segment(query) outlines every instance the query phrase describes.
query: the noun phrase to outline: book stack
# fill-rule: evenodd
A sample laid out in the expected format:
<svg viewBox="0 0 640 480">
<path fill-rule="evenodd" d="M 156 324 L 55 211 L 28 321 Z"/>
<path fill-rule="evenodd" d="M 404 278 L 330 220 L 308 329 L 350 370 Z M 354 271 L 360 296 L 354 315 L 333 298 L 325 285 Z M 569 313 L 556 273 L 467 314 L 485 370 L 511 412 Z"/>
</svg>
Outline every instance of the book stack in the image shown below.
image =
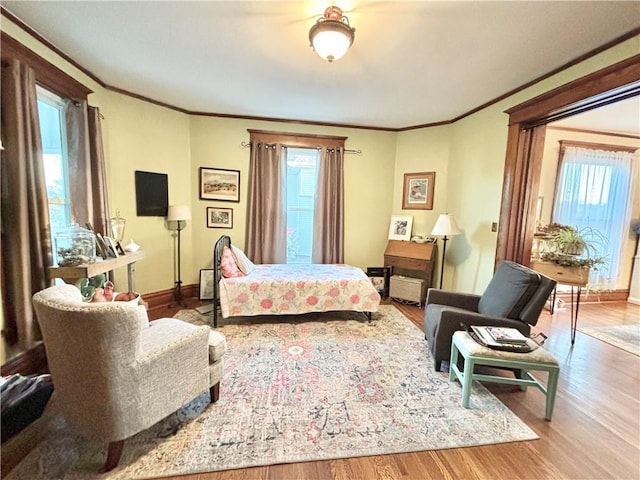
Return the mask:
<svg viewBox="0 0 640 480">
<path fill-rule="evenodd" d="M 506 327 L 485 327 L 490 336 L 498 343 L 521 344 L 526 344 L 527 338 L 521 332 L 514 328 Z"/>
<path fill-rule="evenodd" d="M 515 328 L 505 327 L 471 326 L 472 331 L 478 336 L 481 342 L 487 346 L 494 347 L 504 347 L 505 350 L 522 351 L 528 346 L 527 339 L 524 335 Z"/>
</svg>

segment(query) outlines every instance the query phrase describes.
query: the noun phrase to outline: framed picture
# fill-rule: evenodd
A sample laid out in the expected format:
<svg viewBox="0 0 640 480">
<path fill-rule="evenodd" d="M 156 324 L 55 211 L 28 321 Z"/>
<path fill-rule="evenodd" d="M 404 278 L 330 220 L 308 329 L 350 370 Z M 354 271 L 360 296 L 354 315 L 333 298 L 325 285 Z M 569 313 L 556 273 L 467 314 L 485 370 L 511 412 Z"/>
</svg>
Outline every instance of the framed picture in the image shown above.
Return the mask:
<svg viewBox="0 0 640 480">
<path fill-rule="evenodd" d="M 213 269 L 200 269 L 199 292 L 199 300 L 212 300 L 213 296 L 214 280 Z"/>
<path fill-rule="evenodd" d="M 114 258 L 118 258 L 119 256 L 115 241 L 110 237 L 106 236 L 102 236 L 103 240 L 106 245 L 108 252 L 109 257 Z"/>
<path fill-rule="evenodd" d="M 207 200 L 212 200 L 238 202 L 240 201 L 240 170 L 232 170 L 201 167 L 199 172 L 200 174 L 200 199 Z"/>
<path fill-rule="evenodd" d="M 229 208 L 207 207 L 206 211 L 207 215 L 207 228 L 226 228 L 230 229 L 233 228 L 233 209 Z"/>
<path fill-rule="evenodd" d="M 396 240 L 409 241 L 411 237 L 412 225 L 413 220 L 413 216 L 393 215 L 391 218 L 388 239 L 392 240 Z"/>
<path fill-rule="evenodd" d="M 368 267 L 366 273 L 370 278 L 372 283 L 378 292 L 383 298 L 387 298 L 389 293 L 389 282 L 392 271 L 392 266 L 386 267 Z"/>
<path fill-rule="evenodd" d="M 402 209 L 433 210 L 433 205 L 435 178 L 435 172 L 423 172 L 421 173 L 408 173 L 404 174 Z"/>
</svg>

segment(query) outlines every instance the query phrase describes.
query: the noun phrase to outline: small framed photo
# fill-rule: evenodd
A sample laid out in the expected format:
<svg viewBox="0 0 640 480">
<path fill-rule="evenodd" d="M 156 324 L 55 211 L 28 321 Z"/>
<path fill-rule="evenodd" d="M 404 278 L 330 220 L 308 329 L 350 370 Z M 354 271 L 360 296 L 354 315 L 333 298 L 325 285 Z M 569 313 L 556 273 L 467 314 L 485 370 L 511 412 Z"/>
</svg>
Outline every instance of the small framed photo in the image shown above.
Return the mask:
<svg viewBox="0 0 640 480">
<path fill-rule="evenodd" d="M 378 292 L 383 298 L 387 298 L 389 295 L 389 284 L 390 278 L 392 271 L 392 266 L 386 267 L 368 267 L 366 273 L 370 278 L 372 283 Z"/>
<path fill-rule="evenodd" d="M 207 200 L 212 200 L 236 202 L 240 201 L 240 170 L 232 170 L 201 167 L 199 171 L 200 187 L 200 199 Z"/>
<path fill-rule="evenodd" d="M 410 241 L 413 221 L 413 216 L 393 215 L 391 218 L 388 239 L 393 240 Z"/>
<path fill-rule="evenodd" d="M 226 228 L 230 229 L 233 228 L 233 209 L 229 208 L 207 207 L 206 211 L 207 215 L 207 228 Z"/>
<path fill-rule="evenodd" d="M 111 258 L 118 258 L 119 256 L 115 241 L 110 237 L 106 236 L 102 236 L 103 240 L 106 245 L 108 252 L 108 256 Z"/>
<path fill-rule="evenodd" d="M 200 269 L 199 292 L 199 300 L 212 300 L 214 291 L 214 280 L 213 269 Z"/>
<path fill-rule="evenodd" d="M 435 172 L 423 172 L 421 173 L 408 173 L 404 174 L 402 209 L 433 210 L 433 205 L 435 178 Z"/>
</svg>

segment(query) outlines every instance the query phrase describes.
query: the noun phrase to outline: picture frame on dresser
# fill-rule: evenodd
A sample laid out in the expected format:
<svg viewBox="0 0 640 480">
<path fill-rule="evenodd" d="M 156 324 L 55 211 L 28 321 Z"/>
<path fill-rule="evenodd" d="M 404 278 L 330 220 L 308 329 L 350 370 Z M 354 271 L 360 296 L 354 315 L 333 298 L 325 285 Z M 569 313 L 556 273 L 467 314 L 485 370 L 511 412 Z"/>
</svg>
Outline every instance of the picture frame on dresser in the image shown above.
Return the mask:
<svg viewBox="0 0 640 480">
<path fill-rule="evenodd" d="M 389 229 L 388 240 L 394 240 L 409 241 L 411 237 L 412 226 L 413 220 L 413 216 L 409 215 L 392 215 Z"/>
</svg>

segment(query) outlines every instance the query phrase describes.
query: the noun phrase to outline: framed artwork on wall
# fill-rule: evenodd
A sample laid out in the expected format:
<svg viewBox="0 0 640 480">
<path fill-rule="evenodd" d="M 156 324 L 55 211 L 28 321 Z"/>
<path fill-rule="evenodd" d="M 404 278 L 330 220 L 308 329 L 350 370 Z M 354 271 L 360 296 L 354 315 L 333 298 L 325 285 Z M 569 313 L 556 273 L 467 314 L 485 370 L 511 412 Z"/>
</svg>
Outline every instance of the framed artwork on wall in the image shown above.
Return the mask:
<svg viewBox="0 0 640 480">
<path fill-rule="evenodd" d="M 240 171 L 214 168 L 201 167 L 199 171 L 200 189 L 200 199 L 207 200 L 212 200 L 236 202 L 240 202 Z"/>
<path fill-rule="evenodd" d="M 413 220 L 413 216 L 397 215 L 393 215 L 391 218 L 388 239 L 393 240 L 409 241 L 411 237 L 412 225 Z"/>
<path fill-rule="evenodd" d="M 408 173 L 404 174 L 402 209 L 433 210 L 433 205 L 435 178 L 435 172 L 422 172 L 420 173 Z"/>
<path fill-rule="evenodd" d="M 229 208 L 207 207 L 206 211 L 207 213 L 207 228 L 226 228 L 230 229 L 233 228 L 233 209 Z"/>
<path fill-rule="evenodd" d="M 213 296 L 214 280 L 213 269 L 200 269 L 199 294 L 199 300 L 212 300 Z"/>
</svg>

